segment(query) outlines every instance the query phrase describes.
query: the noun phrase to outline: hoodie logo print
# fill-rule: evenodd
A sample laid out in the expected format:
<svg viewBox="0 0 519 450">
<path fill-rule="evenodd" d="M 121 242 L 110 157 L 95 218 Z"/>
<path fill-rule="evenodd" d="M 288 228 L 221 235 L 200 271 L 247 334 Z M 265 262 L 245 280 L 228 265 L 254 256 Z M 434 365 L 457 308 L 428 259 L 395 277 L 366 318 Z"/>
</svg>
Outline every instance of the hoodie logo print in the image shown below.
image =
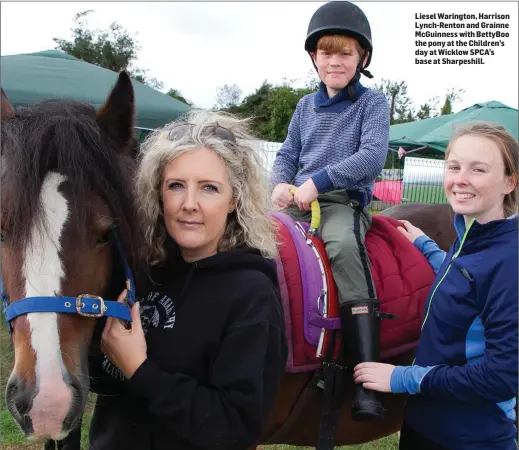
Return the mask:
<svg viewBox="0 0 519 450">
<path fill-rule="evenodd" d="M 176 312 L 174 303 L 170 297 L 161 293 L 155 293 L 151 292 L 148 296 L 146 300 L 141 307 L 141 320 L 145 334 L 146 334 L 149 328 L 173 329 L 176 319 Z"/>
<path fill-rule="evenodd" d="M 176 319 L 176 312 L 174 303 L 170 297 L 161 293 L 155 293 L 151 292 L 148 296 L 146 300 L 142 302 L 140 307 L 141 321 L 145 336 L 151 328 L 173 329 Z M 102 363 L 103 368 L 107 374 L 116 379 L 122 381 L 125 379 L 121 371 L 111 363 L 111 361 L 105 356 Z"/>
</svg>

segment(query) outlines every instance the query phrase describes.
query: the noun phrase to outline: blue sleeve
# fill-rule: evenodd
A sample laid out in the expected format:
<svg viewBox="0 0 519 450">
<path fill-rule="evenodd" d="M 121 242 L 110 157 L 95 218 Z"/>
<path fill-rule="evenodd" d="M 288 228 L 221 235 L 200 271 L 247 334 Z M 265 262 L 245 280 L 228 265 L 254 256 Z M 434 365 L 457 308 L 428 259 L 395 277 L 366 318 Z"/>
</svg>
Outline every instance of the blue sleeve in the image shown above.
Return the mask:
<svg viewBox="0 0 519 450">
<path fill-rule="evenodd" d="M 506 401 L 517 396 L 518 390 L 518 299 L 519 293 L 517 281 L 518 266 L 517 249 L 505 256 L 498 266 L 486 271 L 486 275 L 481 275 L 482 281 L 477 287 L 480 298 L 485 302 L 481 315 L 484 330 L 485 346 L 484 354 L 480 362 L 452 367 L 445 365 L 436 366 L 425 375 L 421 383 L 420 390 L 423 394 L 433 395 L 465 402 L 489 401 L 498 402 Z"/>
<path fill-rule="evenodd" d="M 278 184 L 283 183 L 292 183 L 297 173 L 299 165 L 299 158 L 301 150 L 300 121 L 300 117 L 301 105 L 304 99 L 303 97 L 298 103 L 288 128 L 287 136 L 282 146 L 276 154 L 276 156 L 271 173 L 270 183 L 272 189 Z"/>
<path fill-rule="evenodd" d="M 434 271 L 436 275 L 437 274 L 446 256 L 446 252 L 440 249 L 438 245 L 430 238 L 426 235 L 422 235 L 415 240 L 414 244 L 428 260 Z"/>
<path fill-rule="evenodd" d="M 335 188 L 340 189 L 356 189 L 359 185 L 369 181 L 375 180 L 379 175 L 384 167 L 389 146 L 389 129 L 390 125 L 389 106 L 386 98 L 382 95 L 377 95 L 369 106 L 365 109 L 362 120 L 360 143 L 358 151 L 352 155 L 337 163 L 326 167 L 326 171 Z"/>
<path fill-rule="evenodd" d="M 420 393 L 420 385 L 424 377 L 433 367 L 407 366 L 396 366 L 391 376 L 390 382 L 391 392 L 394 393 L 402 393 L 415 394 Z"/>
</svg>

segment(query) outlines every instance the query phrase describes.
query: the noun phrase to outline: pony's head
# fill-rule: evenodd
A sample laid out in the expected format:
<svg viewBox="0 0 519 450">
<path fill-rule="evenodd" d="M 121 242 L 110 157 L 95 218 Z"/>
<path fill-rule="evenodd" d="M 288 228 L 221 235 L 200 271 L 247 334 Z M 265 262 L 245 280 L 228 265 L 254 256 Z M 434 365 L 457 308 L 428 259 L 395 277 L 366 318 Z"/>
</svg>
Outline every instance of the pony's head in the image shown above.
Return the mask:
<svg viewBox="0 0 519 450">
<path fill-rule="evenodd" d="M 139 237 L 133 195 L 134 156 L 138 145 L 133 137 L 134 97 L 131 81 L 126 72 L 122 72 L 103 106 L 97 111 L 89 105 L 71 101 L 51 100 L 28 107 L 13 109 L 2 90 L 1 179 L 2 276 L 5 298 L 11 309 L 27 305 L 29 309 L 10 320 L 15 362 L 6 390 L 7 407 L 29 439 L 63 439 L 78 423 L 84 408 L 89 389 L 88 352 L 96 322 L 95 317 L 79 314 L 74 302 L 62 302 L 72 307 L 72 312 L 40 312 L 46 300 L 51 311 L 62 298 L 87 294 L 115 299 L 125 287 L 124 270 L 117 247 L 120 242 L 130 268 L 134 268 Z M 38 298 L 37 308 L 30 305 L 26 298 Z M 93 302 L 98 312 L 103 305 Z"/>
</svg>

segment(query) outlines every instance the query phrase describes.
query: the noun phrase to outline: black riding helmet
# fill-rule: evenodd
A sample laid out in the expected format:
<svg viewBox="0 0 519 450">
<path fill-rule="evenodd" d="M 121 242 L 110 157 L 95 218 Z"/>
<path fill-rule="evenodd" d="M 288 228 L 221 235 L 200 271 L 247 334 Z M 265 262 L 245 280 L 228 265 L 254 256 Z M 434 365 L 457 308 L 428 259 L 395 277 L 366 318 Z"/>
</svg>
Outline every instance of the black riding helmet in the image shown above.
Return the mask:
<svg viewBox="0 0 519 450">
<path fill-rule="evenodd" d="M 356 39 L 364 50 L 368 50 L 369 54 L 365 67 L 362 67 L 362 60 L 359 64 L 357 71 L 363 74 L 369 78 L 372 78 L 371 72 L 364 70 L 369 66 L 373 52 L 371 32 L 369 21 L 363 11 L 357 6 L 352 3 L 344 1 L 332 1 L 320 7 L 311 18 L 305 42 L 305 49 L 308 53 L 317 51 L 317 42 L 322 36 L 336 34 L 350 36 Z"/>
</svg>

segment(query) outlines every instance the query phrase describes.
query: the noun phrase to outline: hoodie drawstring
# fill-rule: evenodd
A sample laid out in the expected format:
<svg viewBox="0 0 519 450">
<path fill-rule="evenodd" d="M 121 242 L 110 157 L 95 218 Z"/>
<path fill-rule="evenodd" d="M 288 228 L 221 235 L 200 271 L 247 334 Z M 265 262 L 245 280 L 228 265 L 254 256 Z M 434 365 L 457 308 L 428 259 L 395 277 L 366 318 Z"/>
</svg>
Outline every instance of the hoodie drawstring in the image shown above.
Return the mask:
<svg viewBox="0 0 519 450">
<path fill-rule="evenodd" d="M 191 279 L 194 272 L 197 267 L 197 262 L 192 263 L 192 264 L 185 282 L 181 292 L 178 299 L 178 303 L 180 304 L 189 284 Z"/>
</svg>

